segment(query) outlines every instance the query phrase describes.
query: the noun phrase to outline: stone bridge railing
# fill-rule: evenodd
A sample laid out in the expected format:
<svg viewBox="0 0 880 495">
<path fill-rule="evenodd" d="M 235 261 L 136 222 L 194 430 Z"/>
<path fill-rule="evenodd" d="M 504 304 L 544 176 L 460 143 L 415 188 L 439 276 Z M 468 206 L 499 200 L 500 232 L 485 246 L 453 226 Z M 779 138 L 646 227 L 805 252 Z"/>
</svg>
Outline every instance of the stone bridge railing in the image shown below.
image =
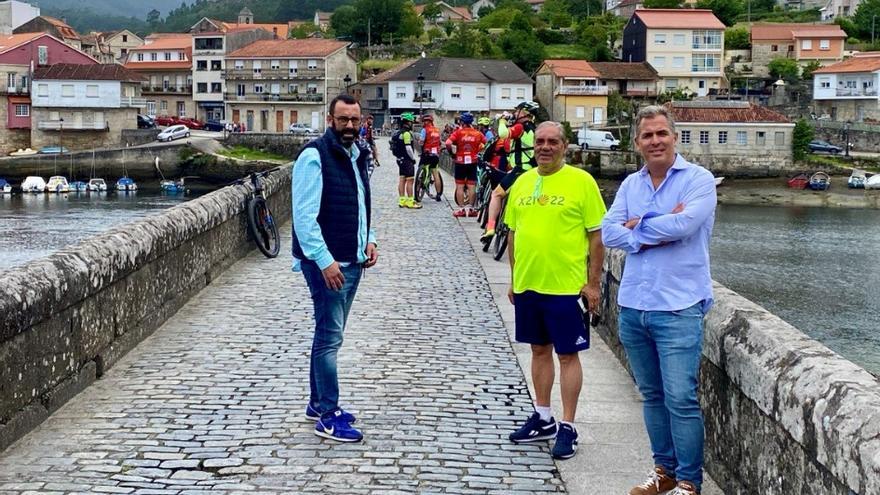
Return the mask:
<svg viewBox="0 0 880 495">
<path fill-rule="evenodd" d="M 193 296 L 237 260 L 252 250 L 253 246 L 246 233 L 245 202 L 250 184 L 243 186 L 231 186 L 174 207 L 161 213 L 117 228 L 49 256 L 5 272 L 0 279 L 0 450 L 4 449 L 100 376 L 122 356 L 161 325 Z M 265 185 L 272 211 L 279 222 L 290 217 L 290 165 L 268 176 Z"/>
<path fill-rule="evenodd" d="M 706 317 L 701 374 L 701 401 L 706 422 L 706 468 L 727 495 L 776 494 L 812 494 L 866 495 L 880 493 L 880 381 L 863 369 L 844 359 L 771 313 L 721 285 L 715 284 L 715 304 Z M 624 253 L 615 250 L 606 255 L 603 317 L 597 331 L 623 363 L 628 362 L 618 338 L 616 299 L 624 263 Z"/>
</svg>

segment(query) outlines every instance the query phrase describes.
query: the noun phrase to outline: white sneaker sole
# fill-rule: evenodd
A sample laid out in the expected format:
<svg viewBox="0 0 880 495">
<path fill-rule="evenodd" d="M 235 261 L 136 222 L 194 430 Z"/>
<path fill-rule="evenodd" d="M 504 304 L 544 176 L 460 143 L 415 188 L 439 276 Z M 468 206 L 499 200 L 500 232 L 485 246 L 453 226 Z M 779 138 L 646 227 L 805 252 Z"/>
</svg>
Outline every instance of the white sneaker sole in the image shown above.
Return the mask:
<svg viewBox="0 0 880 495">
<path fill-rule="evenodd" d="M 554 433 L 550 435 L 545 435 L 533 437 L 527 439 L 517 440 L 510 440 L 514 443 L 529 443 L 547 440 L 556 438 L 557 434 L 558 433 Z"/>
<path fill-rule="evenodd" d="M 320 437 L 339 442 L 350 443 L 358 442 L 363 439 L 346 439 L 338 437 L 333 436 L 324 432 L 319 431 L 314 429 L 314 434 Z"/>
</svg>

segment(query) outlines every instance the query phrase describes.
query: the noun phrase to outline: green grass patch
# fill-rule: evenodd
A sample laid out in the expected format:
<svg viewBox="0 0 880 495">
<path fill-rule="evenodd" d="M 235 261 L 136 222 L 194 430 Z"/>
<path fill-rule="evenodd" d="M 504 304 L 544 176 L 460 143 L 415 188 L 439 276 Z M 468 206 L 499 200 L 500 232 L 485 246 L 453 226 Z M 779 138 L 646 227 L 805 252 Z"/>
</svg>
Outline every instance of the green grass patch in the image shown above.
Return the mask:
<svg viewBox="0 0 880 495">
<path fill-rule="evenodd" d="M 558 59 L 574 59 L 585 60 L 588 56 L 586 47 L 574 44 L 550 44 L 545 45 L 546 55 L 547 58 Z"/>
<path fill-rule="evenodd" d="M 266 160 L 289 161 L 289 158 L 284 156 L 259 150 L 257 150 L 242 146 L 236 146 L 227 150 L 222 150 L 217 154 L 232 158 L 248 160 Z"/>
<path fill-rule="evenodd" d="M 368 71 L 379 70 L 383 71 L 391 69 L 403 62 L 403 60 L 397 59 L 369 59 L 361 62 L 360 67 L 361 71 L 368 70 Z"/>
</svg>

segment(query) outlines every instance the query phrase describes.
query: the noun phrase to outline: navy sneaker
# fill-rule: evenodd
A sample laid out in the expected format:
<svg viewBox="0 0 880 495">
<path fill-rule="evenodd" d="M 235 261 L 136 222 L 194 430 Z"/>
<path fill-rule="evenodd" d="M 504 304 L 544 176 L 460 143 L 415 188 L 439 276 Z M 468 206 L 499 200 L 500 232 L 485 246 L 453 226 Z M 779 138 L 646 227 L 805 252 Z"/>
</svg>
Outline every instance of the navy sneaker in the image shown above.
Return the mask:
<svg viewBox="0 0 880 495">
<path fill-rule="evenodd" d="M 557 433 L 557 423 L 553 417 L 548 421 L 541 420 L 539 414 L 536 412 L 529 417 L 529 418 L 522 427 L 509 435 L 509 439 L 515 443 L 523 443 L 539 441 L 550 439 L 556 437 Z"/>
<path fill-rule="evenodd" d="M 558 429 L 558 433 L 556 437 L 556 441 L 551 453 L 553 458 L 558 459 L 568 459 L 572 457 L 576 454 L 578 443 L 578 435 L 572 425 L 564 423 L 561 423 Z"/>
<path fill-rule="evenodd" d="M 310 421 L 318 421 L 321 416 L 319 412 L 313 408 L 311 404 L 308 404 L 305 411 L 305 418 Z M 351 424 L 355 423 L 357 420 L 353 414 L 341 409 L 342 411 L 342 418 L 347 422 Z"/>
<path fill-rule="evenodd" d="M 363 436 L 361 432 L 351 426 L 343 417 L 343 411 L 339 408 L 324 414 L 317 422 L 315 428 L 315 434 L 322 437 L 341 442 L 358 442 L 362 440 Z"/>
</svg>

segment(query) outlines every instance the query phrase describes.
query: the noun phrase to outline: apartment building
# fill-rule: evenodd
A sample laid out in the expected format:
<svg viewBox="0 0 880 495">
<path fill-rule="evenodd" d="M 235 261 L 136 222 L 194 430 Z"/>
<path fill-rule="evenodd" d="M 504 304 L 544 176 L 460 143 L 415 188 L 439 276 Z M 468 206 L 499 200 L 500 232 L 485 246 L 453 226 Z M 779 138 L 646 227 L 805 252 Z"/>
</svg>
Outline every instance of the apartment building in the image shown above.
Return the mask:
<svg viewBox="0 0 880 495">
<path fill-rule="evenodd" d="M 866 53 L 814 71 L 813 78 L 814 89 L 813 93 L 815 112 L 820 115 L 827 114 L 835 121 L 851 121 L 880 120 L 880 98 L 878 98 L 878 87 L 880 87 L 880 54 L 873 52 Z"/>
<path fill-rule="evenodd" d="M 536 94 L 542 104 L 547 107 L 551 120 L 569 122 L 574 129 L 586 126 L 602 126 L 606 124 L 607 116 L 607 104 L 609 88 L 601 83 L 599 74 L 590 63 L 582 60 L 569 60 L 552 59 L 544 61 L 535 73 L 536 87 Z"/>
<path fill-rule="evenodd" d="M 145 80 L 142 86 L 142 93 L 146 101 L 146 114 L 153 116 L 162 115 L 171 115 L 179 117 L 192 117 L 196 114 L 193 93 L 192 35 L 186 33 L 176 34 L 149 39 L 142 45 L 131 49 L 125 67 L 143 76 Z"/>
<path fill-rule="evenodd" d="M 843 59 L 846 34 L 837 24 L 768 23 L 752 25 L 750 36 L 752 45 L 751 51 L 752 69 L 756 77 L 769 78 L 768 63 L 777 58 L 786 58 L 795 60 L 802 66 L 812 61 L 817 61 L 823 65 L 830 65 Z"/>
</svg>

